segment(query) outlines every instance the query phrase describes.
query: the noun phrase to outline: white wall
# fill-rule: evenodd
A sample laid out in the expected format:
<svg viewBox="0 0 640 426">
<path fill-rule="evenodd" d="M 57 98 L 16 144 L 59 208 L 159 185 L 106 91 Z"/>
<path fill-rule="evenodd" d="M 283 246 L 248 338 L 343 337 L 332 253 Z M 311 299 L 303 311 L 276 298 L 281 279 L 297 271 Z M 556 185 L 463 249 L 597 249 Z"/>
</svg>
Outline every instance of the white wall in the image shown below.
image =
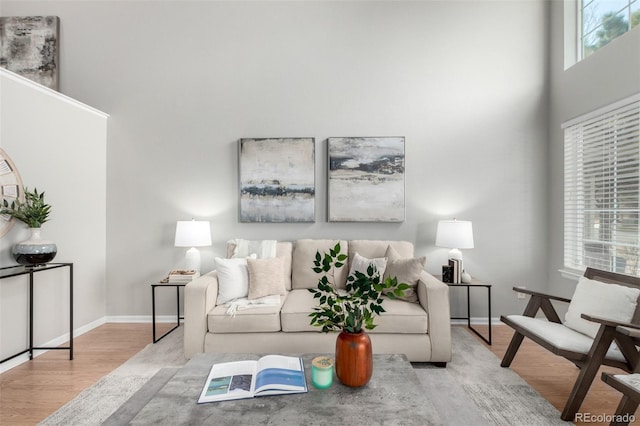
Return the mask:
<svg viewBox="0 0 640 426">
<path fill-rule="evenodd" d="M 45 199 L 52 207 L 50 218 L 42 227 L 42 237 L 54 241 L 59 249 L 54 262 L 74 262 L 74 326 L 78 328 L 105 317 L 106 312 L 105 293 L 106 245 L 106 115 L 100 112 L 33 83 L 4 70 L 0 70 L 0 146 L 14 161 L 25 186 L 46 192 Z M 34 315 L 35 345 L 42 345 L 69 332 L 69 301 L 68 268 L 36 274 Z M 0 359 L 24 349 L 27 335 L 28 278 L 25 276 L 0 280 Z M 12 245 L 29 237 L 28 227 L 18 221 L 9 232 L 0 239 L 0 266 L 16 264 L 10 254 Z"/>
<path fill-rule="evenodd" d="M 640 92 L 640 26 L 620 37 L 582 61 L 564 71 L 564 10 L 562 2 L 552 2 L 551 49 L 551 101 L 550 105 L 549 152 L 549 210 L 550 214 L 549 229 L 549 281 L 548 290 L 557 294 L 570 297 L 573 293 L 577 281 L 563 278 L 559 271 L 563 266 L 563 235 L 564 229 L 563 214 L 564 194 L 563 171 L 564 157 L 564 137 L 561 126 L 563 122 Z"/>
<path fill-rule="evenodd" d="M 544 0 L 520 1 L 329 2 L 230 2 L 208 1 L 124 2 L 2 1 L 2 15 L 58 15 L 61 19 L 61 91 L 110 113 L 107 155 L 107 314 L 114 317 L 150 315 L 150 283 L 181 263 L 185 251 L 172 246 L 176 219 L 211 219 L 214 246 L 203 251 L 203 270 L 213 269 L 213 257 L 224 253 L 224 241 L 237 237 L 261 239 L 336 238 L 403 239 L 415 242 L 418 253 L 428 255 L 428 271 L 439 272 L 448 250 L 434 247 L 437 220 L 454 217 L 474 221 L 476 249 L 465 251 L 466 265 L 471 274 L 494 284 L 494 316 L 523 309 L 510 288 L 516 284 L 540 289 L 546 281 L 548 3 Z M 406 136 L 406 221 L 401 224 L 326 223 L 326 138 L 334 136 Z M 236 140 L 245 137 L 280 137 L 311 136 L 316 138 L 317 221 L 313 224 L 239 224 Z M 453 294 L 454 311 L 463 307 L 464 298 Z M 478 297 L 477 316 L 483 314 L 484 296 Z M 160 312 L 167 314 L 173 306 L 167 298 Z"/>
</svg>

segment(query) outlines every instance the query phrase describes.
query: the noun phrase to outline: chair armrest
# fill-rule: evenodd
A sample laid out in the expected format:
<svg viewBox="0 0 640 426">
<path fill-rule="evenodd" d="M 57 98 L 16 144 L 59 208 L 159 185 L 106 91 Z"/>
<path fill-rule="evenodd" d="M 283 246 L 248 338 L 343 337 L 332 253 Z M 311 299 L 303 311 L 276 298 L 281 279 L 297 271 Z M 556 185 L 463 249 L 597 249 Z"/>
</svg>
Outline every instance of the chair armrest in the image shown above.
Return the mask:
<svg viewBox="0 0 640 426">
<path fill-rule="evenodd" d="M 634 339 L 640 339 L 640 325 L 632 324 L 623 324 L 625 325 L 620 325 L 616 327 L 616 332 L 620 333 L 620 334 L 628 336 Z"/>
<path fill-rule="evenodd" d="M 569 303 L 571 302 L 571 299 L 566 298 L 547 294 L 520 287 L 513 287 L 513 290 L 519 293 L 522 293 L 527 294 L 533 296 L 537 296 L 542 298 L 564 302 Z"/>
<path fill-rule="evenodd" d="M 431 362 L 450 362 L 452 353 L 449 288 L 446 284 L 442 282 L 427 272 L 423 271 L 418 282 L 417 287 L 418 298 L 419 302 L 428 314 L 428 333 L 431 340 Z"/>
<path fill-rule="evenodd" d="M 594 322 L 602 324 L 613 327 L 622 327 L 634 329 L 640 329 L 640 325 L 629 323 L 622 322 L 607 318 L 599 317 L 581 313 L 581 318 Z"/>
<path fill-rule="evenodd" d="M 207 323 L 207 315 L 211 309 L 215 308 L 218 291 L 218 282 L 217 271 L 212 271 L 190 282 L 185 286 L 184 295 L 185 300 L 184 311 L 184 348 L 185 358 L 190 359 L 194 354 L 204 352 L 204 342 L 206 334 L 208 330 Z"/>
</svg>

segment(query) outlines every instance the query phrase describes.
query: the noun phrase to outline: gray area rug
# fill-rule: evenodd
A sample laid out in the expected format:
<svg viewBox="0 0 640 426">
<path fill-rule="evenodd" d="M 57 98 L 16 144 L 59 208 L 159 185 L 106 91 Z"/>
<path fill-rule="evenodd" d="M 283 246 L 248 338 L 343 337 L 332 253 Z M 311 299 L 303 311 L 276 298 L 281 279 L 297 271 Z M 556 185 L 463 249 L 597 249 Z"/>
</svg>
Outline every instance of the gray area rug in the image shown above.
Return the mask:
<svg viewBox="0 0 640 426">
<path fill-rule="evenodd" d="M 558 425 L 571 424 L 560 419 L 560 413 L 512 370 L 500 367 L 498 358 L 489 351 L 462 327 L 452 327 L 453 359 L 445 368 L 435 367 L 427 363 L 413 363 L 414 368 L 423 387 L 425 397 L 438 412 L 435 418 L 446 419 L 443 425 L 502 425 L 509 426 Z M 157 381 L 159 386 L 172 375 L 172 371 L 185 363 L 182 353 L 182 327 L 155 344 L 150 344 L 120 367 L 101 379 L 42 422 L 41 425 L 100 425 L 108 419 L 110 424 L 118 424 L 118 415 L 108 418 L 150 379 Z M 402 407 L 398 407 L 399 424 L 402 424 Z M 434 423 L 426 419 L 425 424 Z M 237 424 L 242 425 L 242 418 Z"/>
</svg>

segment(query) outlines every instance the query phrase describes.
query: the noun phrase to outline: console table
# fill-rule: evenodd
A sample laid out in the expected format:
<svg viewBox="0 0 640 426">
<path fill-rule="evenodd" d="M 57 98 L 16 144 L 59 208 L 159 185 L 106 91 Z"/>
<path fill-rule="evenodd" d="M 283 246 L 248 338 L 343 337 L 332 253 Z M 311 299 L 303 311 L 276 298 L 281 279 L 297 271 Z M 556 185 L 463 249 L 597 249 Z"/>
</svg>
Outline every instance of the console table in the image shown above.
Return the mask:
<svg viewBox="0 0 640 426">
<path fill-rule="evenodd" d="M 471 283 L 445 283 L 451 288 L 466 288 L 467 298 L 467 317 L 453 317 L 450 319 L 466 319 L 468 328 L 490 345 L 492 344 L 492 335 L 491 312 L 491 285 L 472 278 Z M 488 338 L 479 333 L 476 329 L 471 326 L 471 318 L 470 307 L 471 303 L 470 296 L 470 292 L 471 288 L 485 288 L 487 291 L 487 308 L 488 312 L 487 316 L 488 320 Z"/>
<path fill-rule="evenodd" d="M 29 347 L 0 361 L 0 364 L 28 352 L 30 360 L 33 360 L 33 350 L 69 350 L 69 359 L 73 361 L 73 263 L 50 263 L 31 267 L 20 265 L 0 268 L 0 280 L 7 278 L 25 275 L 29 276 L 29 333 Z M 33 310 L 34 300 L 34 280 L 37 273 L 64 267 L 69 268 L 69 346 L 48 347 L 34 346 L 33 339 L 33 320 L 34 314 Z"/>
</svg>

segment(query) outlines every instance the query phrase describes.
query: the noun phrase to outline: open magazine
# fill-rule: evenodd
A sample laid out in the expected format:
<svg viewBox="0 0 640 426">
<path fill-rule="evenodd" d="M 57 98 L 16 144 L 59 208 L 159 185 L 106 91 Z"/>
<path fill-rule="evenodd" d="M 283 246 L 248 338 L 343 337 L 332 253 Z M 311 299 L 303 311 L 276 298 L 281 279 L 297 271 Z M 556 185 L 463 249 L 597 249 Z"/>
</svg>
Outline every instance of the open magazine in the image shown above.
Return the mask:
<svg viewBox="0 0 640 426">
<path fill-rule="evenodd" d="M 267 355 L 258 360 L 230 362 L 214 364 L 212 367 L 197 403 L 249 398 L 268 395 L 303 393 L 308 391 L 306 383 L 302 358 L 277 355 Z"/>
</svg>

